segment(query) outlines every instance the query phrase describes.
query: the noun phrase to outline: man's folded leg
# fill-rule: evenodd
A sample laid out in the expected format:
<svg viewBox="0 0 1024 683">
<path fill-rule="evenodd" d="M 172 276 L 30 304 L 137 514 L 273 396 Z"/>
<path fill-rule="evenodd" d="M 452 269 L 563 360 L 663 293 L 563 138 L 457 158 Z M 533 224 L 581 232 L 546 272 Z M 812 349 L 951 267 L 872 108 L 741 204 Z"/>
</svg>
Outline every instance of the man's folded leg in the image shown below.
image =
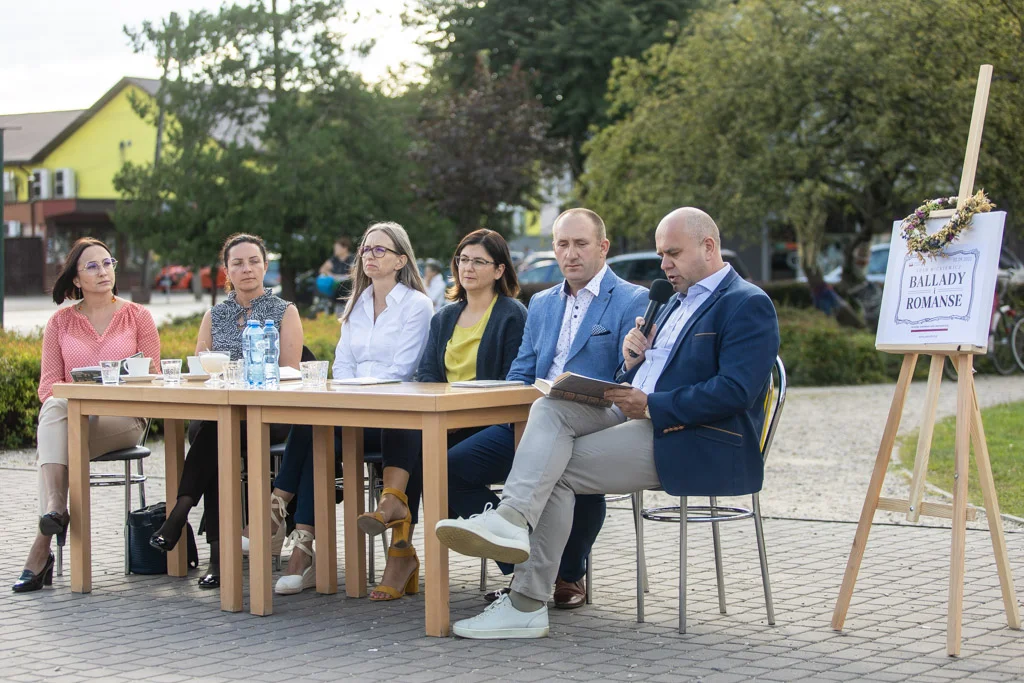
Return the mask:
<svg viewBox="0 0 1024 683">
<path fill-rule="evenodd" d="M 653 457 L 653 433 L 650 420 L 631 420 L 576 439 L 571 456 L 561 476 L 551 491 L 547 503 L 530 536 L 530 555 L 527 561 L 517 566 L 511 593 L 493 604 L 478 617 L 454 623 L 453 633 L 470 638 L 531 638 L 546 635 L 546 602 L 551 596 L 552 586 L 557 575 L 561 556 L 572 526 L 571 513 L 577 494 L 627 493 L 660 485 Z"/>
<path fill-rule="evenodd" d="M 597 495 L 577 495 L 574 508 L 572 528 L 561 557 L 554 594 L 554 606 L 560 609 L 575 609 L 585 604 L 586 596 L 586 565 L 588 557 L 603 525 L 607 510 L 604 494 Z"/>
</svg>

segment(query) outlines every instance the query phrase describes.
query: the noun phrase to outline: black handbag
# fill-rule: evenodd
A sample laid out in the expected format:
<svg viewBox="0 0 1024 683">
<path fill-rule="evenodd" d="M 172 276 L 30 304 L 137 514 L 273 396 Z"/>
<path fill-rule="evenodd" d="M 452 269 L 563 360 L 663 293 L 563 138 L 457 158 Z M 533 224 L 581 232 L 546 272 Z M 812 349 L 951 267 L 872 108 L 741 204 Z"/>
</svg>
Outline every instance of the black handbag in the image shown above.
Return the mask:
<svg viewBox="0 0 1024 683">
<path fill-rule="evenodd" d="M 167 574 L 166 554 L 150 545 L 148 540 L 162 525 L 166 518 L 166 502 L 161 502 L 131 512 L 128 517 L 128 535 L 129 569 L 132 574 Z M 198 551 L 194 533 L 191 525 L 187 523 L 187 563 L 189 568 L 197 568 L 199 564 Z"/>
</svg>

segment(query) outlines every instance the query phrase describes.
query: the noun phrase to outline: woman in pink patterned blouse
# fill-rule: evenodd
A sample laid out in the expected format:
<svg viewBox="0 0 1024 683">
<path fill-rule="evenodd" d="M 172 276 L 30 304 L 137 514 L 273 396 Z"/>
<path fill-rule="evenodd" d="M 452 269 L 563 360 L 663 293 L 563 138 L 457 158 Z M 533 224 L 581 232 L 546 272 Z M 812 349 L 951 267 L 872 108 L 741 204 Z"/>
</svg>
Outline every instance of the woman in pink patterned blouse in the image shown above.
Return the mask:
<svg viewBox="0 0 1024 683">
<path fill-rule="evenodd" d="M 62 543 L 69 524 L 67 508 L 68 482 L 67 400 L 52 397 L 52 384 L 72 381 L 72 368 L 97 365 L 103 360 L 119 360 L 139 352 L 152 360 L 151 372 L 160 359 L 160 342 L 152 316 L 144 307 L 117 297 L 115 270 L 117 263 L 104 243 L 92 238 L 81 238 L 73 246 L 53 289 L 54 303 L 61 304 L 66 299 L 78 299 L 77 304 L 59 309 L 49 320 L 44 333 L 40 382 L 38 393 L 41 402 L 37 438 L 39 468 L 39 531 L 29 553 L 22 575 L 12 588 L 16 593 L 36 590 L 51 583 L 54 558 L 50 551 L 51 537 L 57 535 Z M 140 418 L 90 416 L 89 421 L 89 452 L 91 457 L 97 457 L 109 451 L 134 446 L 139 440 L 146 422 Z"/>
</svg>

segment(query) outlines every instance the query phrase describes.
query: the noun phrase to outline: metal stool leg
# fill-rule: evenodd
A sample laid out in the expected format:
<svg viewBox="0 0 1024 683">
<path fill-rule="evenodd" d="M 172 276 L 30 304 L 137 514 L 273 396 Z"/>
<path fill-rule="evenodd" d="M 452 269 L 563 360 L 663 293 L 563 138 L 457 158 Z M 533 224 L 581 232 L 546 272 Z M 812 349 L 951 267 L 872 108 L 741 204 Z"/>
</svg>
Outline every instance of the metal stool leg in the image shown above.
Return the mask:
<svg viewBox="0 0 1024 683">
<path fill-rule="evenodd" d="M 636 535 L 637 590 L 637 623 L 643 623 L 645 619 L 644 610 L 644 599 L 646 571 L 646 564 L 644 548 L 643 518 L 640 514 L 643 508 L 643 491 L 637 491 L 632 495 Z"/>
<path fill-rule="evenodd" d="M 686 634 L 686 592 L 687 546 L 687 517 L 686 512 L 688 503 L 686 496 L 680 497 L 679 544 L 679 634 Z"/>
<path fill-rule="evenodd" d="M 720 523 L 716 522 L 711 522 L 712 529 L 717 585 L 720 614 L 727 614 L 726 609 L 724 577 L 720 538 Z M 711 507 L 710 516 L 717 517 L 717 497 L 710 497 L 710 505 Z"/>
<path fill-rule="evenodd" d="M 367 558 L 367 568 L 368 580 L 370 584 L 376 584 L 375 573 L 375 539 L 371 536 L 367 536 L 368 549 Z M 368 474 L 367 501 L 367 511 L 373 513 L 376 509 L 376 498 L 374 494 L 375 475 L 375 468 L 372 464 L 367 466 Z"/>
<path fill-rule="evenodd" d="M 479 582 L 480 590 L 484 593 L 487 589 L 488 582 L 487 571 L 487 561 L 485 558 L 481 558 L 480 567 L 480 577 Z"/>
<path fill-rule="evenodd" d="M 138 486 L 139 486 L 140 507 L 142 508 L 146 507 L 145 480 L 143 465 L 143 460 L 141 457 L 137 462 L 137 467 L 139 478 Z"/>
<path fill-rule="evenodd" d="M 767 563 L 765 544 L 764 540 L 758 493 L 752 494 L 752 505 L 761 571 L 763 587 L 765 595 L 766 607 L 769 625 L 775 625 L 775 617 Z"/>
<path fill-rule="evenodd" d="M 586 579 L 585 600 L 585 604 L 589 605 L 592 604 L 592 590 L 593 578 L 592 549 L 586 559 Z"/>
<path fill-rule="evenodd" d="M 130 572 L 130 556 L 129 533 L 128 522 L 131 509 L 131 462 L 127 459 L 124 463 L 125 477 L 124 488 L 125 486 L 125 514 L 123 531 L 124 537 L 124 574 L 127 576 Z"/>
</svg>

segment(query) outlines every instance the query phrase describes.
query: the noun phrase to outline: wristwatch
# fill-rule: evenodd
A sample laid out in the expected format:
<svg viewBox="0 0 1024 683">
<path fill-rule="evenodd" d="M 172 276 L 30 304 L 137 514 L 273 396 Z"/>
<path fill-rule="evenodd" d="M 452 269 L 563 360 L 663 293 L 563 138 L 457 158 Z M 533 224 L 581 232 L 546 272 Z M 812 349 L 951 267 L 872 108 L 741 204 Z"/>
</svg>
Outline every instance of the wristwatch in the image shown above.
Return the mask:
<svg viewBox="0 0 1024 683">
<path fill-rule="evenodd" d="M 649 405 L 646 405 L 644 411 L 644 415 L 646 419 L 652 419 L 651 416 Z"/>
</svg>

